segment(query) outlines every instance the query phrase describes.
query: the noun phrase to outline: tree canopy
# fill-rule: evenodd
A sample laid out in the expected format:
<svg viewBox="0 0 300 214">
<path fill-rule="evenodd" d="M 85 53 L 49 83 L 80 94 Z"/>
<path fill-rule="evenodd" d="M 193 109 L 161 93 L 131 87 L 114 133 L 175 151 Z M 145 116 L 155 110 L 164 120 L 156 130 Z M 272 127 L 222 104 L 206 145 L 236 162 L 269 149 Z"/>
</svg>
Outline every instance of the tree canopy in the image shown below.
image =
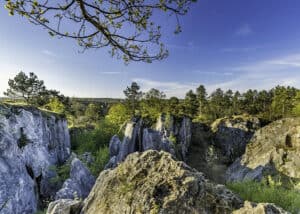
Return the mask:
<svg viewBox="0 0 300 214">
<path fill-rule="evenodd" d="M 135 61 L 151 62 L 154 60 L 159 60 L 165 58 L 169 53 L 161 41 L 161 26 L 155 22 L 155 15 L 163 12 L 169 15 L 174 15 L 177 22 L 175 33 L 179 33 L 181 30 L 178 17 L 187 13 L 193 0 L 119 0 L 99 0 L 95 1 L 87 0 L 45 0 L 6 0 L 5 6 L 8 10 L 10 15 L 18 14 L 28 19 L 31 23 L 41 26 L 47 30 L 51 36 L 55 36 L 76 39 L 78 43 L 84 50 L 89 49 L 106 47 L 110 47 L 110 54 L 119 58 L 123 58 L 124 62 Z"/>
<path fill-rule="evenodd" d="M 60 92 L 55 90 L 48 90 L 44 84 L 44 81 L 38 79 L 37 75 L 31 72 L 29 75 L 21 71 L 12 79 L 9 79 L 8 84 L 9 88 L 4 93 L 4 95 L 10 98 L 24 100 L 26 103 L 38 106 L 42 106 L 50 102 L 52 98 L 56 98 L 56 99 L 64 104 L 68 103 L 68 98 L 67 98 L 60 94 Z"/>
</svg>

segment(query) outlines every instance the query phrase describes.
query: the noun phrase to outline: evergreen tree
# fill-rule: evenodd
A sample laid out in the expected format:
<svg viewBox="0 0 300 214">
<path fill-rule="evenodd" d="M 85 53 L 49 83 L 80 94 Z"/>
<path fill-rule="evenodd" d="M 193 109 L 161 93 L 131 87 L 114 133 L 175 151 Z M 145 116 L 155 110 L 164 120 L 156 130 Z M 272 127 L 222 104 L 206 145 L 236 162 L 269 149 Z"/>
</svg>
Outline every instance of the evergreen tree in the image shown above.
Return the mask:
<svg viewBox="0 0 300 214">
<path fill-rule="evenodd" d="M 198 111 L 198 112 L 200 116 L 201 117 L 203 113 L 204 115 L 205 110 L 207 107 L 207 93 L 205 87 L 202 85 L 200 85 L 196 90 L 196 94 L 199 106 Z"/>
<path fill-rule="evenodd" d="M 127 107 L 130 109 L 131 115 L 132 116 L 134 116 L 135 115 L 137 110 L 138 110 L 139 100 L 140 100 L 142 96 L 142 92 L 140 91 L 140 87 L 136 82 L 132 82 L 131 86 L 127 87 L 125 91 L 124 89 L 124 95 L 125 93 Z"/>
<path fill-rule="evenodd" d="M 184 111 L 185 115 L 190 116 L 188 117 L 194 118 L 196 115 L 199 107 L 197 97 L 195 93 L 191 90 L 189 91 L 188 91 L 185 97 L 184 104 Z"/>
</svg>

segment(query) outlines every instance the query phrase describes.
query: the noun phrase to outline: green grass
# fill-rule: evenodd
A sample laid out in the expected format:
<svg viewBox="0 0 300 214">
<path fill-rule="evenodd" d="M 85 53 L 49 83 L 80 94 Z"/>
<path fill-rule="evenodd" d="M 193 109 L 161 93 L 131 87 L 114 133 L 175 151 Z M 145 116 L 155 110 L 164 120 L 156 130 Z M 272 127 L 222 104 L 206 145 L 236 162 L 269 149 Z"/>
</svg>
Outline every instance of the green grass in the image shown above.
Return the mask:
<svg viewBox="0 0 300 214">
<path fill-rule="evenodd" d="M 234 192 L 240 195 L 241 198 L 254 202 L 261 203 L 273 203 L 278 206 L 292 213 L 296 214 L 300 213 L 300 192 L 292 189 L 290 190 L 279 186 L 273 185 L 275 186 L 270 186 L 263 182 L 246 181 L 244 182 L 230 183 L 226 186 Z"/>
</svg>

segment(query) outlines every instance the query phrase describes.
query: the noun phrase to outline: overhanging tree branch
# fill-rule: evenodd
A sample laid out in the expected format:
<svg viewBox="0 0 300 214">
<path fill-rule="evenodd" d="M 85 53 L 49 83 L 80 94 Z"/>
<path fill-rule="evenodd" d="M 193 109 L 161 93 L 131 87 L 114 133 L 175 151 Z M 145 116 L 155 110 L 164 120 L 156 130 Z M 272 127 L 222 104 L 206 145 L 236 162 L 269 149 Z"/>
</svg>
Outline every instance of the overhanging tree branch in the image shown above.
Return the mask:
<svg viewBox="0 0 300 214">
<path fill-rule="evenodd" d="M 137 61 L 150 62 L 163 59 L 169 54 L 167 50 L 161 41 L 161 27 L 154 21 L 155 15 L 160 12 L 164 12 L 168 15 L 175 15 L 176 19 L 178 25 L 175 32 L 179 34 L 180 30 L 178 17 L 187 13 L 191 4 L 194 0 L 94 0 L 43 0 L 6 0 L 6 7 L 11 15 L 18 14 L 27 18 L 32 23 L 41 26 L 47 30 L 51 36 L 55 36 L 76 39 L 83 50 L 110 46 L 110 54 L 118 58 L 123 58 L 126 64 L 130 61 Z"/>
</svg>

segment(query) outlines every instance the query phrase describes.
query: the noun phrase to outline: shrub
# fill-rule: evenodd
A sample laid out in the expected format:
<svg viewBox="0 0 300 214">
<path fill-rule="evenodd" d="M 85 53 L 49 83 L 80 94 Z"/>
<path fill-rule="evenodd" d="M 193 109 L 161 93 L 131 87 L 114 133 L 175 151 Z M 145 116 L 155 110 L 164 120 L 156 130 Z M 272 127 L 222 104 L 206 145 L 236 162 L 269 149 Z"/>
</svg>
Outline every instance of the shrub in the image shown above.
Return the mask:
<svg viewBox="0 0 300 214">
<path fill-rule="evenodd" d="M 51 178 L 50 182 L 58 184 L 63 182 L 69 178 L 70 176 L 71 165 L 70 161 L 67 161 L 66 163 L 60 166 L 56 166 L 54 165 L 50 166 L 50 170 L 55 171 L 56 173 L 56 177 Z"/>
<path fill-rule="evenodd" d="M 295 190 L 291 189 L 287 189 L 277 185 L 272 185 L 274 184 L 269 185 L 265 182 L 244 181 L 244 182 L 231 183 L 227 184 L 227 187 L 236 193 L 240 195 L 242 199 L 260 203 L 273 203 L 292 213 L 296 214 L 300 212 L 300 193 Z"/>
<path fill-rule="evenodd" d="M 72 134 L 71 137 L 72 148 L 78 155 L 82 154 L 86 152 L 91 152 L 95 159 L 94 163 L 87 166 L 96 177 L 104 168 L 109 159 L 109 148 L 108 148 L 111 137 L 117 133 L 118 133 L 119 126 L 110 122 L 110 121 L 103 119 L 97 124 L 95 129 L 91 130 L 77 130 L 76 133 Z"/>
</svg>

